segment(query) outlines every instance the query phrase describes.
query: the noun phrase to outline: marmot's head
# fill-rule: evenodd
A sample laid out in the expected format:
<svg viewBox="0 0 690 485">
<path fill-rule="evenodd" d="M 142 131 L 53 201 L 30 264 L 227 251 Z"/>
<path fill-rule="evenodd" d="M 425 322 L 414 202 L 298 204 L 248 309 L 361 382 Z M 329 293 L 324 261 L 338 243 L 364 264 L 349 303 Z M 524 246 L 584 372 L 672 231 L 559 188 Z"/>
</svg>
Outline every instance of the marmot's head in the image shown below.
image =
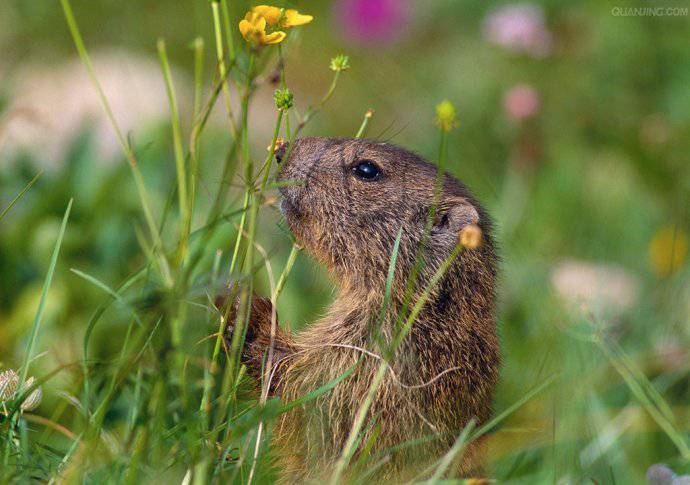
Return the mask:
<svg viewBox="0 0 690 485">
<path fill-rule="evenodd" d="M 411 268 L 434 200 L 437 172 L 436 167 L 410 152 L 385 143 L 362 139 L 340 139 L 309 137 L 300 139 L 287 149 L 290 157 L 284 161 L 285 147 L 279 150 L 276 156 L 281 165 L 280 175 L 283 213 L 298 242 L 309 252 L 322 262 L 337 276 L 355 285 L 370 288 L 385 280 L 397 233 L 403 229 L 396 267 L 401 269 L 401 275 Z M 485 213 L 464 186 L 447 174 L 430 232 L 426 259 L 435 266 L 447 257 L 457 243 L 459 232 L 468 224 L 477 223 L 482 229 L 488 244 L 474 252 L 476 258 L 487 262 L 489 273 L 493 274 L 494 260 L 490 237 L 490 223 Z"/>
</svg>

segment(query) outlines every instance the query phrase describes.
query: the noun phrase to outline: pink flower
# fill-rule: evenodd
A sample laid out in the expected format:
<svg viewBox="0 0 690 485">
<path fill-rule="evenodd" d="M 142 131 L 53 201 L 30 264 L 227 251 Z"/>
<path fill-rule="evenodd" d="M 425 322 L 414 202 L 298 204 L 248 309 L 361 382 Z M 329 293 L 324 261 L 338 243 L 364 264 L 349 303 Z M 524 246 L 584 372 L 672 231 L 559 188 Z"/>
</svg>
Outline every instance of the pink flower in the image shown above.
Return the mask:
<svg viewBox="0 0 690 485">
<path fill-rule="evenodd" d="M 338 0 L 334 5 L 334 15 L 345 37 L 355 42 L 370 44 L 392 43 L 399 39 L 404 33 L 405 28 L 408 24 L 410 11 L 410 4 L 408 0 Z"/>
<path fill-rule="evenodd" d="M 514 4 L 499 8 L 488 15 L 484 23 L 484 36 L 487 41 L 515 52 L 523 52 L 534 57 L 543 57 L 551 53 L 552 43 L 552 36 L 545 26 L 544 14 L 539 6 L 531 4 Z"/>
<path fill-rule="evenodd" d="M 521 121 L 533 117 L 539 110 L 541 105 L 538 93 L 531 86 L 524 84 L 519 84 L 510 89 L 505 95 L 503 102 L 505 112 L 508 117 L 514 120 Z"/>
<path fill-rule="evenodd" d="M 623 314 L 635 305 L 640 291 L 640 282 L 638 278 L 621 267 L 605 264 L 574 260 L 565 260 L 555 266 L 551 275 L 551 283 L 556 293 L 569 308 L 577 311 L 581 307 L 597 312 L 601 311 L 610 316 L 618 316 Z"/>
</svg>

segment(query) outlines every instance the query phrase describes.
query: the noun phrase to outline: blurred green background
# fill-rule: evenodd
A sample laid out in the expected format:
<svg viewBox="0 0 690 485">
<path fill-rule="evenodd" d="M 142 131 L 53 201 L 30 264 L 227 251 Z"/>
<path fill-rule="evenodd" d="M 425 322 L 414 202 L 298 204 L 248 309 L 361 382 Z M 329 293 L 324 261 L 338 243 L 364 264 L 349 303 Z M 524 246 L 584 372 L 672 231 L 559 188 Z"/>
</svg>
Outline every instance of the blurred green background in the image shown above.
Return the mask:
<svg viewBox="0 0 690 485">
<path fill-rule="evenodd" d="M 518 411 L 496 436 L 492 463 L 494 475 L 505 480 L 641 481 L 648 466 L 663 460 L 679 472 L 690 472 L 690 465 L 599 346 L 589 340 L 593 327 L 606 333 L 668 402 L 686 443 L 690 418 L 690 267 L 687 262 L 690 213 L 690 3 L 666 1 L 492 3 L 476 1 L 337 0 L 296 4 L 316 20 L 293 34 L 285 48 L 288 82 L 300 112 L 318 101 L 331 84 L 330 57 L 348 53 L 352 68 L 342 74 L 335 94 L 304 134 L 353 137 L 367 108 L 376 110 L 367 135 L 414 150 L 434 162 L 438 156 L 438 132 L 433 122 L 435 104 L 447 98 L 457 106 L 459 125 L 450 135 L 448 170 L 465 182 L 495 217 L 502 259 L 499 317 L 505 363 L 495 409 L 503 410 L 548 376 L 556 373 L 560 384 Z M 77 267 L 114 287 L 145 260 L 136 232 L 143 222 L 134 183 L 75 51 L 58 2 L 0 2 L 0 208 L 4 208 L 40 169 L 45 173 L 0 224 L 0 365 L 19 367 L 62 214 L 71 196 L 74 204 L 40 336 L 41 357 L 35 365 L 44 371 L 80 359 L 83 333 L 94 310 L 104 301 L 104 292 L 68 270 Z M 165 38 L 188 130 L 193 76 L 192 41 L 199 35 L 204 39 L 206 88 L 216 70 L 211 11 L 207 0 L 161 1 L 74 0 L 73 8 L 114 113 L 131 137 L 159 215 L 176 179 L 166 98 L 156 55 L 156 39 Z M 301 254 L 277 310 L 294 330 L 324 313 L 334 291 L 323 270 Z M 202 206 L 216 189 L 229 138 L 221 115 L 214 116 L 203 139 Z M 273 127 L 272 86 L 260 87 L 250 117 L 253 157 L 263 160 Z M 126 323 L 126 309 L 109 312 L 94 333 L 93 359 L 106 359 L 119 351 Z M 258 235 L 278 273 L 291 247 L 276 209 L 267 209 Z M 74 377 L 65 372 L 47 384 L 42 409 L 48 412 Z M 206 269 L 216 249 L 230 253 L 236 228 L 230 220 L 209 244 Z M 232 19 L 240 19 L 248 4 L 231 2 Z M 229 207 L 241 204 L 241 188 L 231 192 Z M 663 7 L 663 15 L 646 14 L 634 9 Z M 201 336 L 215 331 L 210 327 L 196 329 Z"/>
</svg>

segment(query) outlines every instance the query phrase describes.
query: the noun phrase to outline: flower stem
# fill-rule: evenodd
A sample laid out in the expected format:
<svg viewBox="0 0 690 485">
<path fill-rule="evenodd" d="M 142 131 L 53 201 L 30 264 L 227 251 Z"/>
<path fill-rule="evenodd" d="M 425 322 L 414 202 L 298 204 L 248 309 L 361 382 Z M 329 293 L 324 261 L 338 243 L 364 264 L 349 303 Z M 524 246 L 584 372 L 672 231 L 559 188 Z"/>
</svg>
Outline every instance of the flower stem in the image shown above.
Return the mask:
<svg viewBox="0 0 690 485">
<path fill-rule="evenodd" d="M 369 122 L 373 115 L 373 111 L 372 109 L 368 109 L 357 133 L 354 138 L 361 138 L 365 135 Z"/>
<path fill-rule="evenodd" d="M 213 1 L 211 4 L 213 17 L 216 51 L 219 73 L 222 84 L 222 89 L 224 96 L 225 105 L 229 120 L 230 128 L 233 138 L 237 138 L 237 131 L 235 126 L 234 117 L 231 104 L 231 95 L 227 80 L 227 69 L 225 63 L 225 58 L 223 48 L 222 32 L 220 16 L 217 2 Z M 227 17 L 227 5 L 225 0 L 222 0 L 223 16 Z M 232 38 L 229 31 L 229 27 L 225 27 L 230 46 L 232 43 Z M 231 55 L 231 62 L 234 62 L 234 49 Z"/>
<path fill-rule="evenodd" d="M 336 71 L 330 86 L 327 92 L 316 106 L 310 107 L 304 117 L 300 122 L 295 130 L 295 131 L 290 139 L 293 140 L 297 135 L 312 118 L 316 114 L 320 111 L 326 102 L 330 99 L 334 92 L 336 88 L 340 75 L 341 71 Z"/>
</svg>

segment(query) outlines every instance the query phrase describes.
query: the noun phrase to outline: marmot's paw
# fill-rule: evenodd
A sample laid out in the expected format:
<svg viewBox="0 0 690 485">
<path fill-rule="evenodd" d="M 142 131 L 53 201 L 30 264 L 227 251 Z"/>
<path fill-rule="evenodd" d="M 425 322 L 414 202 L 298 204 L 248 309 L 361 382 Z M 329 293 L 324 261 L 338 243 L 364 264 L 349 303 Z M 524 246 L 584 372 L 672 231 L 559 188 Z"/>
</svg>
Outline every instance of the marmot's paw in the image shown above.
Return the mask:
<svg viewBox="0 0 690 485">
<path fill-rule="evenodd" d="M 245 346 L 252 343 L 265 334 L 270 331 L 272 312 L 273 307 L 270 299 L 261 297 L 252 293 L 251 300 L 251 309 L 246 331 Z M 225 333 L 226 342 L 230 345 L 237 321 L 237 317 L 240 305 L 241 295 L 241 290 L 238 288 L 228 287 L 227 291 L 216 298 L 215 304 L 221 314 L 227 321 Z M 232 303 L 228 303 L 228 299 L 234 294 L 235 295 Z"/>
</svg>

